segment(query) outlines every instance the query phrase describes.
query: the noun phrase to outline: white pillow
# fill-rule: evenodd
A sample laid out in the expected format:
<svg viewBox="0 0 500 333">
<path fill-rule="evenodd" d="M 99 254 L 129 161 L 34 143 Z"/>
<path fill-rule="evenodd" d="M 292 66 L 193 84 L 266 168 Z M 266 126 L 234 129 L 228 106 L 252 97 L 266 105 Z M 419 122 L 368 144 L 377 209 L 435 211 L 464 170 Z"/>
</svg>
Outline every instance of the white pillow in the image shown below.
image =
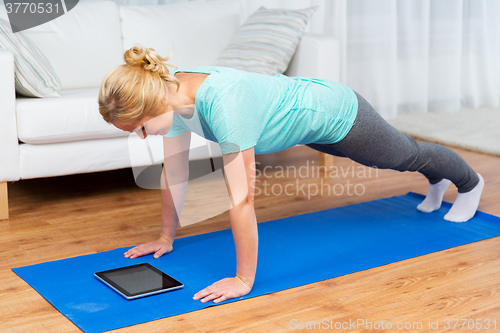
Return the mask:
<svg viewBox="0 0 500 333">
<path fill-rule="evenodd" d="M 27 30 L 23 32 L 43 53 L 50 62 L 62 83 L 61 90 L 79 89 L 100 87 L 103 79 L 110 70 L 117 66 L 124 64 L 119 13 L 117 4 L 112 1 L 80 1 L 74 8 L 58 18 Z"/>
<path fill-rule="evenodd" d="M 6 49 L 14 54 L 15 68 L 15 85 L 17 93 L 30 97 L 60 97 L 59 93 L 61 86 L 61 81 L 53 69 L 49 61 L 28 37 L 24 36 L 21 32 L 13 33 L 8 21 L 0 19 L 0 48 Z"/>
<path fill-rule="evenodd" d="M 229 67 L 263 74 L 272 75 L 281 74 L 285 72 L 294 53 L 306 28 L 308 20 L 312 16 L 319 6 L 314 6 L 307 8 L 298 10 L 280 9 L 268 9 L 261 7 L 247 19 L 243 25 L 239 28 L 224 51 L 220 55 L 215 65 Z"/>
<path fill-rule="evenodd" d="M 137 44 L 141 44 L 146 47 L 153 48 L 159 55 L 166 57 L 174 50 L 172 58 L 166 63 L 179 68 L 209 65 L 213 65 L 222 51 L 228 44 L 240 25 L 240 6 L 238 1 L 194 1 L 171 3 L 165 5 L 139 6 L 119 6 L 123 43 L 123 52 Z"/>
</svg>

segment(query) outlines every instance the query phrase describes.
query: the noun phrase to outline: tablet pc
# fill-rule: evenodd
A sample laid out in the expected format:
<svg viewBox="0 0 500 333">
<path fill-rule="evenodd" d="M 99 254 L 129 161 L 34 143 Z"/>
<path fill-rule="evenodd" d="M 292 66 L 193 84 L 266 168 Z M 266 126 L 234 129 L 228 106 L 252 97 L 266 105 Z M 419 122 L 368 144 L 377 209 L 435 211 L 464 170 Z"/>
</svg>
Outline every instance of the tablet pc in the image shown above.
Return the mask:
<svg viewBox="0 0 500 333">
<path fill-rule="evenodd" d="M 103 282 L 121 295 L 127 299 L 134 299 L 159 293 L 175 290 L 183 287 L 183 284 L 155 267 L 147 263 L 144 263 L 135 265 L 113 269 L 95 273 L 94 275 Z"/>
</svg>

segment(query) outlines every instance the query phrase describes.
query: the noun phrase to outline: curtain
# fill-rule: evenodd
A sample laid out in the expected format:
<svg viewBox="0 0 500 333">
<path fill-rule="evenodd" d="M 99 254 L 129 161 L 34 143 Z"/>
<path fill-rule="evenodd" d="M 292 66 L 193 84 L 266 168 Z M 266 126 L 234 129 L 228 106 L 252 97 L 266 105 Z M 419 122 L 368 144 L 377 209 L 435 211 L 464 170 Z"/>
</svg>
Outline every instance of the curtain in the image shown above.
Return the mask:
<svg viewBox="0 0 500 333">
<path fill-rule="evenodd" d="M 339 81 L 363 95 L 384 118 L 394 118 L 399 112 L 454 112 L 465 106 L 475 108 L 481 106 L 500 107 L 500 18 L 500 0 L 233 0 L 240 2 L 243 20 L 260 7 L 297 9 L 316 5 L 320 6 L 308 25 L 306 32 L 325 34 L 333 36 L 341 42 L 341 72 Z M 113 0 L 121 5 L 167 4 L 186 0 Z M 96 0 L 79 0 L 84 1 L 100 1 Z"/>
<path fill-rule="evenodd" d="M 313 16 L 307 32 L 329 34 L 339 39 L 341 47 L 341 75 L 339 81 L 363 95 L 384 118 L 394 118 L 400 112 L 454 112 L 465 106 L 475 108 L 484 105 L 500 108 L 500 19 L 500 1 L 496 0 L 304 0 L 297 1 L 280 0 L 242 0 L 245 18 L 261 6 L 269 8 L 302 8 L 319 4 L 320 8 Z"/>
</svg>

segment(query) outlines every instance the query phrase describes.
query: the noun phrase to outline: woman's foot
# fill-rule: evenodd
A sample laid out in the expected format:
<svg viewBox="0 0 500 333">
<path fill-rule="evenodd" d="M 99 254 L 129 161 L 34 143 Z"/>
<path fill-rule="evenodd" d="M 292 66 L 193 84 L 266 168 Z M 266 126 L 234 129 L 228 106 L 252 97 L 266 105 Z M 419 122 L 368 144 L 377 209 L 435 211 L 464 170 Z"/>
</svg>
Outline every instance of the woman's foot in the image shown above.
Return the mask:
<svg viewBox="0 0 500 333">
<path fill-rule="evenodd" d="M 429 186 L 427 195 L 423 202 L 418 205 L 417 208 L 420 212 L 429 213 L 438 209 L 441 207 L 443 195 L 451 183 L 451 181 L 447 179 L 442 179 L 439 183 L 433 184 L 429 183 Z"/>
<path fill-rule="evenodd" d="M 470 220 L 474 215 L 478 207 L 482 191 L 485 183 L 483 177 L 478 173 L 479 178 L 479 182 L 471 191 L 463 193 L 458 193 L 457 197 L 453 205 L 449 211 L 444 217 L 445 220 L 453 222 L 464 222 Z"/>
</svg>

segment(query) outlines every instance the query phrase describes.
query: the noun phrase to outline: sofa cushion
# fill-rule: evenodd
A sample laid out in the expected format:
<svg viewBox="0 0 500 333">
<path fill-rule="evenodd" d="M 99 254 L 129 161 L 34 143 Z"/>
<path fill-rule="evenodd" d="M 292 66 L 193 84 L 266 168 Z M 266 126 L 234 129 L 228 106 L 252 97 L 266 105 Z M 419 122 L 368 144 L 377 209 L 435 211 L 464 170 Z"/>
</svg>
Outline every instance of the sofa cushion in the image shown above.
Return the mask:
<svg viewBox="0 0 500 333">
<path fill-rule="evenodd" d="M 94 87 L 100 86 L 103 78 L 113 67 L 124 63 L 121 41 L 121 31 L 117 4 L 111 1 L 93 2 L 80 2 L 70 11 L 54 20 L 26 30 L 22 32 L 35 44 L 51 63 L 62 84 L 61 89 L 74 89 Z M 0 8 L 0 18 L 6 17 L 5 8 Z"/>
<path fill-rule="evenodd" d="M 9 22 L 0 18 L 0 48 L 6 49 L 13 53 L 15 64 L 15 82 L 16 92 L 29 97 L 59 97 L 59 91 L 61 87 L 61 82 L 50 63 L 41 51 L 22 32 L 13 33 Z"/>
<path fill-rule="evenodd" d="M 39 145 L 23 144 L 18 147 L 20 158 L 20 163 L 16 165 L 16 171 L 22 179 L 38 178 L 117 169 L 121 168 L 134 167 L 134 174 L 142 169 L 135 167 L 163 163 L 163 141 L 162 136 L 152 136 L 143 141 L 136 134 L 128 137 L 90 140 Z M 205 159 L 210 157 L 206 140 L 193 133 L 189 154 L 189 160 Z M 218 145 L 212 144 L 212 157 L 222 156 Z M 139 186 L 144 187 L 144 182 L 137 182 Z M 150 163 L 152 154 L 154 163 Z"/>
<path fill-rule="evenodd" d="M 112 125 L 105 122 L 99 112 L 97 100 L 99 88 L 85 88 L 87 89 L 61 90 L 61 98 L 52 98 L 42 99 L 22 97 L 16 99 L 18 134 L 19 140 L 26 143 L 37 144 L 53 143 L 93 139 L 120 137 L 129 135 L 129 133 L 118 129 Z"/>
<path fill-rule="evenodd" d="M 123 52 L 137 44 L 141 44 L 145 47 L 152 48 L 161 56 L 166 57 L 174 50 L 173 56 L 168 63 L 179 68 L 204 65 L 212 65 L 237 29 L 240 24 L 240 16 L 239 3 L 234 1 L 210 1 L 205 2 L 195 1 L 156 6 L 119 6 L 122 29 L 123 45 Z"/>
<path fill-rule="evenodd" d="M 296 10 L 282 9 L 268 9 L 261 7 L 256 12 L 249 16 L 245 22 L 238 30 L 232 38 L 229 44 L 214 64 L 218 66 L 225 66 L 257 73 L 271 75 L 281 74 L 285 72 L 294 53 L 306 28 L 308 21 L 319 6 Z"/>
</svg>

